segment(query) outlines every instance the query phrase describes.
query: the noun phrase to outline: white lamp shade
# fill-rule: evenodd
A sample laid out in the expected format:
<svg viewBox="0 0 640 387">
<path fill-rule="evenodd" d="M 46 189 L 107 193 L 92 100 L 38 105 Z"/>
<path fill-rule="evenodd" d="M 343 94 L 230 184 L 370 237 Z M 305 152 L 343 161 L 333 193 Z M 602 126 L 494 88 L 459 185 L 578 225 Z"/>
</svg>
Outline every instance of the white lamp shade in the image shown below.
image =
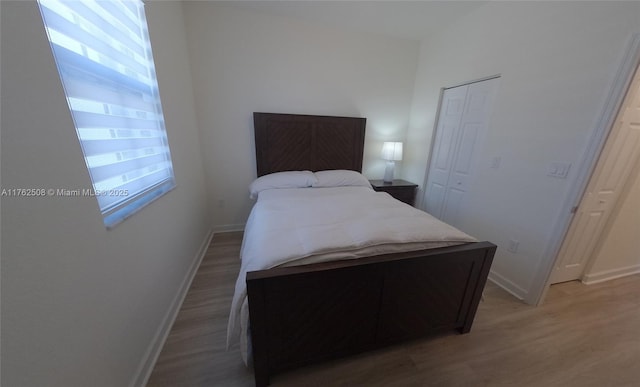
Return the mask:
<svg viewBox="0 0 640 387">
<path fill-rule="evenodd" d="M 391 161 L 397 161 L 402 160 L 403 146 L 403 142 L 384 142 L 382 150 L 382 159 Z"/>
</svg>

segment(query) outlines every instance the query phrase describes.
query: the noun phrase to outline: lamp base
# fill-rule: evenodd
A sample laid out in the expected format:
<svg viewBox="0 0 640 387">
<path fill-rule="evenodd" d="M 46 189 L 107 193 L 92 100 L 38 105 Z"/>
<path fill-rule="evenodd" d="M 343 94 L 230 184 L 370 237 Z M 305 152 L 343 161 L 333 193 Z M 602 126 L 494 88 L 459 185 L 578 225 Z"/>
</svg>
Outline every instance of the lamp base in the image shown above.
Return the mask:
<svg viewBox="0 0 640 387">
<path fill-rule="evenodd" d="M 393 179 L 395 163 L 394 161 L 387 161 L 383 181 L 385 183 L 392 183 Z"/>
</svg>

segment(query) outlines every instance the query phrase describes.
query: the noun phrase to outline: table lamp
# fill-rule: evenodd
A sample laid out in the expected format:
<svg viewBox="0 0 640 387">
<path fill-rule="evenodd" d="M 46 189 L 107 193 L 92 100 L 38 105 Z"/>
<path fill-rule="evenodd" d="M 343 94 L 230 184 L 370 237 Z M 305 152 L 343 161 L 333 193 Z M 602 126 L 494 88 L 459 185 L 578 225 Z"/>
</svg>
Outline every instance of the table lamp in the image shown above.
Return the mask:
<svg viewBox="0 0 640 387">
<path fill-rule="evenodd" d="M 403 142 L 384 142 L 382 150 L 382 159 L 387 160 L 386 167 L 384 177 L 383 179 L 384 183 L 392 183 L 395 165 L 395 161 L 399 161 L 402 160 L 403 146 Z"/>
</svg>

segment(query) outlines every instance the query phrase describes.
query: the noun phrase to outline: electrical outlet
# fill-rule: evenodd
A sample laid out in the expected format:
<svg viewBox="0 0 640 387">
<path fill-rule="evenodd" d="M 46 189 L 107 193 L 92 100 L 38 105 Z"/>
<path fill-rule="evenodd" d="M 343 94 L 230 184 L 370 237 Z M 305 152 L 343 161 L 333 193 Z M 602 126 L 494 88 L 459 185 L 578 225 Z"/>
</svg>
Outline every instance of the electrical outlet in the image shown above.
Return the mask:
<svg viewBox="0 0 640 387">
<path fill-rule="evenodd" d="M 490 168 L 495 169 L 499 169 L 501 162 L 501 157 L 497 156 L 492 158 Z"/>
<path fill-rule="evenodd" d="M 517 253 L 519 246 L 519 241 L 514 239 L 511 239 L 509 242 L 508 251 L 513 253 Z"/>
</svg>

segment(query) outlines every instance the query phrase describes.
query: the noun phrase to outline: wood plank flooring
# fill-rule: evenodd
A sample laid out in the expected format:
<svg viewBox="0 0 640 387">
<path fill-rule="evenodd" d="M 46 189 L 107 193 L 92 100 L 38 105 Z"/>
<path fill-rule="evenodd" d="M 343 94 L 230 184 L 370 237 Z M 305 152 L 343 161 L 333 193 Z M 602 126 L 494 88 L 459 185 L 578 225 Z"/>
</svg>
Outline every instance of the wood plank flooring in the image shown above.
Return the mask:
<svg viewBox="0 0 640 387">
<path fill-rule="evenodd" d="M 454 332 L 423 340 L 288 372 L 272 378 L 272 386 L 530 386 L 640 386 L 640 274 L 604 283 L 587 286 L 577 282 L 554 285 L 550 290 L 545 304 L 537 308 L 523 304 L 496 286 L 488 283 L 470 334 L 460 335 Z M 242 233 L 222 233 L 215 235 L 149 380 L 148 386 L 253 386 L 253 373 L 242 364 L 238 349 L 225 351 L 227 319 L 239 266 L 239 255 Z"/>
</svg>

